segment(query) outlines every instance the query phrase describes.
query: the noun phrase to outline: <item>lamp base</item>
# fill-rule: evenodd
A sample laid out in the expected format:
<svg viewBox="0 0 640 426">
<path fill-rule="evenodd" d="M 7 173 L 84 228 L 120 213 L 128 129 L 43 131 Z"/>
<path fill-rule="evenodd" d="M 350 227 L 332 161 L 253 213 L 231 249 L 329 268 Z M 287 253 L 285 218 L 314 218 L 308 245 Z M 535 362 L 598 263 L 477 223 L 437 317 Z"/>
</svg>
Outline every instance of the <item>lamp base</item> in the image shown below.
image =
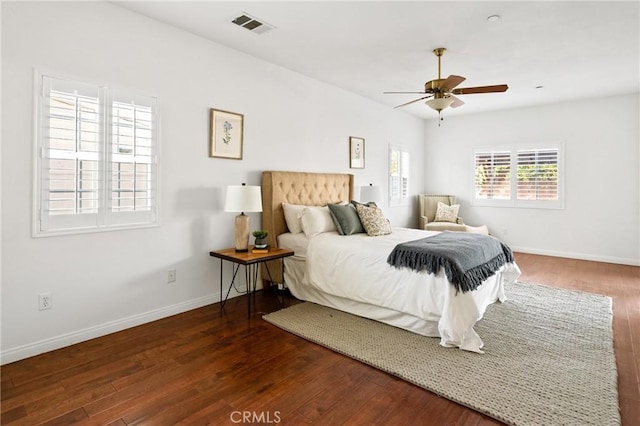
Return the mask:
<svg viewBox="0 0 640 426">
<path fill-rule="evenodd" d="M 234 237 L 235 239 L 235 252 L 248 252 L 249 241 L 250 217 L 242 213 L 236 216 L 235 221 Z"/>
</svg>

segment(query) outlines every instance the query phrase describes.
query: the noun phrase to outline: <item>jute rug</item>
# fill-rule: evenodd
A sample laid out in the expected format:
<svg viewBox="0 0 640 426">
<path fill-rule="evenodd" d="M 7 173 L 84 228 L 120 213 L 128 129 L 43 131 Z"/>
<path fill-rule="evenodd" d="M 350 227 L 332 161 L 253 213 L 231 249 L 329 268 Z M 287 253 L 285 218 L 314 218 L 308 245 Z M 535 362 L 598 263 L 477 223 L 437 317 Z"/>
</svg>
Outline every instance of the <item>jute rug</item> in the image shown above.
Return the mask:
<svg viewBox="0 0 640 426">
<path fill-rule="evenodd" d="M 475 328 L 485 343 L 484 355 L 439 346 L 439 339 L 420 336 L 394 327 L 307 302 L 295 305 L 264 316 L 265 320 L 292 333 L 392 374 L 444 397 L 511 425 L 586 425 L 603 426 L 621 424 L 618 408 L 617 375 L 612 338 L 612 303 L 609 297 L 530 284 L 518 283 L 507 287 L 508 301 L 491 305 Z"/>
</svg>

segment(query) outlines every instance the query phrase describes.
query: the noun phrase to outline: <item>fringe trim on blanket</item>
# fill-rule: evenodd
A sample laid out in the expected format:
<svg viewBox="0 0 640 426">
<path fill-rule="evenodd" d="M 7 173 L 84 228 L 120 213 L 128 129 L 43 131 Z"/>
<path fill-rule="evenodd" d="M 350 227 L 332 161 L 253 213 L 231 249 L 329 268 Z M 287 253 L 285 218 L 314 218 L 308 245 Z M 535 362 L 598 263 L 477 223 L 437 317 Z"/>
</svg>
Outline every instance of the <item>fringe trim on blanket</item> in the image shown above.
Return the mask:
<svg viewBox="0 0 640 426">
<path fill-rule="evenodd" d="M 398 267 L 406 267 L 419 272 L 424 271 L 435 274 L 443 267 L 448 280 L 452 283 L 456 290 L 456 294 L 459 291 L 465 292 L 474 290 L 482 284 L 486 279 L 490 277 L 504 265 L 514 261 L 513 254 L 509 248 L 502 247 L 504 252 L 484 263 L 470 269 L 465 272 L 457 268 L 448 259 L 438 256 L 434 256 L 429 253 L 417 253 L 411 250 L 395 249 L 388 257 L 387 262 L 391 265 Z"/>
</svg>

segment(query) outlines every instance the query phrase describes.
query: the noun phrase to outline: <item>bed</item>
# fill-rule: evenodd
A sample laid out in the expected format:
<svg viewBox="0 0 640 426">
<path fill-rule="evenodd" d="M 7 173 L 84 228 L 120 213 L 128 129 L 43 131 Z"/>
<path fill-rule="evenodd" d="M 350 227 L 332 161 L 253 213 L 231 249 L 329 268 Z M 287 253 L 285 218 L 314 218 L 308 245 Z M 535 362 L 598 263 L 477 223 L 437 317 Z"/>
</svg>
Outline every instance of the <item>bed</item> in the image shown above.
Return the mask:
<svg viewBox="0 0 640 426">
<path fill-rule="evenodd" d="M 265 171 L 262 175 L 263 212 L 262 216 L 263 228 L 268 231 L 268 244 L 293 249 L 296 255 L 285 259 L 269 266 L 274 283 L 284 283 L 296 298 L 330 307 L 381 322 L 429 337 L 439 337 L 441 345 L 482 353 L 483 342 L 474 329 L 476 322 L 481 319 L 488 306 L 494 302 L 506 300 L 505 285 L 516 281 L 520 272 L 515 262 L 507 263 L 474 290 L 466 292 L 457 291 L 441 270 L 434 274 L 393 267 L 386 263 L 387 257 L 397 244 L 437 235 L 437 232 L 395 227 L 389 235 L 371 237 L 364 233 L 344 236 L 335 231 L 321 232 L 309 238 L 303 233 L 289 232 L 282 203 L 297 206 L 324 206 L 328 204 L 347 203 L 353 199 L 353 175 L 347 174 Z"/>
</svg>

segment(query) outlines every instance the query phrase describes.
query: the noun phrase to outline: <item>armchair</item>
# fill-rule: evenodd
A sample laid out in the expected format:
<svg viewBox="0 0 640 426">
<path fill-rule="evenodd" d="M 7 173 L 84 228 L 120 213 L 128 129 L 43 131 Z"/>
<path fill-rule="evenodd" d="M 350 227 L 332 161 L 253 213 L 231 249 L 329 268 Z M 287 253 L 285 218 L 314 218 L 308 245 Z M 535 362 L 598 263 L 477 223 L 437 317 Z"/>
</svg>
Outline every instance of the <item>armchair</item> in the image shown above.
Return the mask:
<svg viewBox="0 0 640 426">
<path fill-rule="evenodd" d="M 451 195 L 433 195 L 419 194 L 418 196 L 419 214 L 419 228 L 432 231 L 442 231 L 446 230 L 455 231 L 468 231 L 461 217 L 457 217 L 455 222 L 436 221 L 435 222 L 438 202 L 440 202 L 449 206 L 456 204 L 456 197 Z"/>
</svg>

